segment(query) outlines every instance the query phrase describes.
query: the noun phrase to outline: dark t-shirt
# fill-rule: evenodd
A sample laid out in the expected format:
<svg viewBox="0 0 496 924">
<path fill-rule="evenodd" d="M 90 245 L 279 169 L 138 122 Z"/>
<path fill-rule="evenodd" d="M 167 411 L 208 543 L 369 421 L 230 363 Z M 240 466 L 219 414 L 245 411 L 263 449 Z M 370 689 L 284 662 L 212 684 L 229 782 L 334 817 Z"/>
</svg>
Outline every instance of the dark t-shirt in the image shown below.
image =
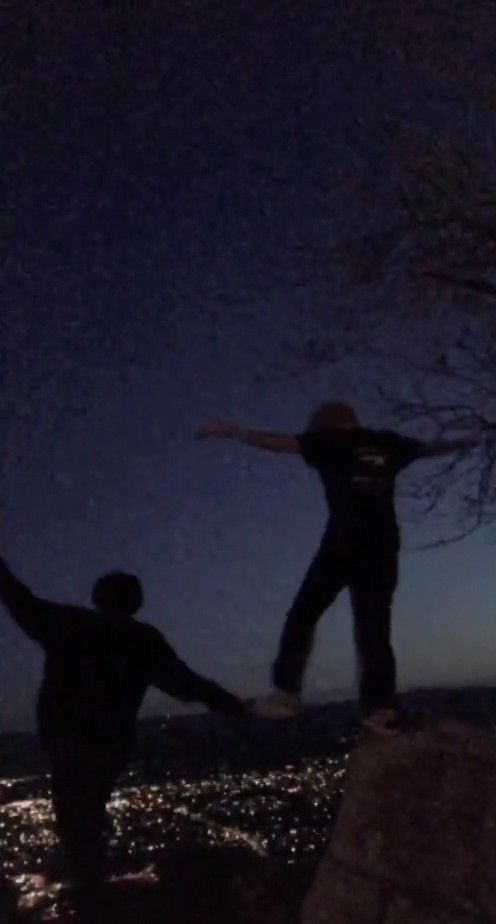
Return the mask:
<svg viewBox="0 0 496 924">
<path fill-rule="evenodd" d="M 317 470 L 322 481 L 331 513 L 330 532 L 376 542 L 398 536 L 394 504 L 394 492 L 396 475 L 405 467 L 425 454 L 425 444 L 419 440 L 405 437 L 390 431 L 378 431 L 362 428 L 309 431 L 298 436 L 301 453 L 306 463 Z"/>
</svg>

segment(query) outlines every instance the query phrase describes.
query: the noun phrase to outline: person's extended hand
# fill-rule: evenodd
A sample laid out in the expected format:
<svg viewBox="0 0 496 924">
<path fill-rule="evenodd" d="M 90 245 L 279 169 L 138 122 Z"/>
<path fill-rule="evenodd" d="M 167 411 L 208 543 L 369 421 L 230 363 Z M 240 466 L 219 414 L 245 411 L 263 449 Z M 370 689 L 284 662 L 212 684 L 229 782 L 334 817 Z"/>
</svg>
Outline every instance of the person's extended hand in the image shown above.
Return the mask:
<svg viewBox="0 0 496 924">
<path fill-rule="evenodd" d="M 214 421 L 201 426 L 197 432 L 197 438 L 200 439 L 219 438 L 234 437 L 239 433 L 239 427 L 235 424 L 230 422 Z"/>
<path fill-rule="evenodd" d="M 481 417 L 479 421 L 479 426 L 481 431 L 486 434 L 490 432 L 495 433 L 496 431 L 496 424 L 485 419 L 486 418 Z"/>
<path fill-rule="evenodd" d="M 245 717 L 248 713 L 246 706 L 246 702 L 234 694 L 227 693 L 220 707 L 217 707 L 218 711 L 227 716 L 238 718 Z"/>
</svg>

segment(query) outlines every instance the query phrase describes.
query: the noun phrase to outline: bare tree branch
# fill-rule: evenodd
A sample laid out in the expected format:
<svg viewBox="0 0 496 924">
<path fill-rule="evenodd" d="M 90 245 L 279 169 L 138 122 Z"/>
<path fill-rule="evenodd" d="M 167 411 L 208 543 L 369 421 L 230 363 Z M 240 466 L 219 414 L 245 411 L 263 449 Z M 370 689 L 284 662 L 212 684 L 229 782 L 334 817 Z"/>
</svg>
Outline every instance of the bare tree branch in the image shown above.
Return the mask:
<svg viewBox="0 0 496 924">
<path fill-rule="evenodd" d="M 474 291 L 484 295 L 489 295 L 496 299 L 496 286 L 486 280 L 466 277 L 459 277 L 455 274 L 450 273 L 446 271 L 427 271 L 425 270 L 420 272 L 422 276 L 433 279 L 437 281 L 444 282 L 454 286 L 460 286 Z"/>
</svg>

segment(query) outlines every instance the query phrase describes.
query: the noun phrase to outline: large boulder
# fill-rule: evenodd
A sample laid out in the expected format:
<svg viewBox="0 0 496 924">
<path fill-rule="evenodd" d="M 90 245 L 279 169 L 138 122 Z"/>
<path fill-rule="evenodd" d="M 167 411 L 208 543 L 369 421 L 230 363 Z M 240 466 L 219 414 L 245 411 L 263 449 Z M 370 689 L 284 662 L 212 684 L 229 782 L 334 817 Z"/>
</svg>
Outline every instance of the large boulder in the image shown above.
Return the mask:
<svg viewBox="0 0 496 924">
<path fill-rule="evenodd" d="M 496 741 L 490 733 L 455 723 L 446 723 L 389 739 L 369 738 L 358 746 L 350 762 L 344 798 L 329 846 L 303 904 L 302 924 L 485 924 L 496 923 Z"/>
</svg>

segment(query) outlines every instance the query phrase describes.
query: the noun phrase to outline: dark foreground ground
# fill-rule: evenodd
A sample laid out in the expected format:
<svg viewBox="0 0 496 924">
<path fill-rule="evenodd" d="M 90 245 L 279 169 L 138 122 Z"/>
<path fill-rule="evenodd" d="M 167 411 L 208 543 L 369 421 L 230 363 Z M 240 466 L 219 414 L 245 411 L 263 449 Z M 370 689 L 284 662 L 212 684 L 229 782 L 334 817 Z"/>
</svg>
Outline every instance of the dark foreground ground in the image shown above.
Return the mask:
<svg viewBox="0 0 496 924">
<path fill-rule="evenodd" d="M 314 873 L 316 861 L 301 860 L 290 865 L 283 860 L 256 856 L 246 848 L 189 848 L 166 851 L 154 868 L 114 880 L 101 895 L 86 896 L 82 900 L 68 890 L 58 887 L 46 890 L 39 888 L 24 895 L 20 902 L 17 889 L 7 885 L 3 891 L 0 912 L 2 924 L 33 924 L 42 921 L 56 921 L 60 924 L 103 922 L 115 924 L 202 924 L 297 924 L 302 901 Z"/>
<path fill-rule="evenodd" d="M 242 727 L 203 716 L 148 721 L 142 724 L 134 764 L 116 788 L 110 807 L 116 833 L 111 848 L 113 875 L 104 894 L 85 896 L 85 906 L 62 884 L 48 885 L 42 873 L 57 850 L 52 825 L 48 775 L 35 739 L 29 736 L 0 737 L 0 862 L 4 878 L 0 890 L 0 924 L 39 924 L 44 921 L 77 922 L 168 924 L 195 922 L 225 924 L 297 924 L 304 895 L 327 844 L 341 802 L 349 754 L 358 738 L 354 705 L 343 703 L 314 708 L 298 719 L 278 724 L 261 722 Z M 496 692 L 488 688 L 450 691 L 420 691 L 405 698 L 408 706 L 433 717 L 448 716 L 495 728 Z"/>
</svg>

